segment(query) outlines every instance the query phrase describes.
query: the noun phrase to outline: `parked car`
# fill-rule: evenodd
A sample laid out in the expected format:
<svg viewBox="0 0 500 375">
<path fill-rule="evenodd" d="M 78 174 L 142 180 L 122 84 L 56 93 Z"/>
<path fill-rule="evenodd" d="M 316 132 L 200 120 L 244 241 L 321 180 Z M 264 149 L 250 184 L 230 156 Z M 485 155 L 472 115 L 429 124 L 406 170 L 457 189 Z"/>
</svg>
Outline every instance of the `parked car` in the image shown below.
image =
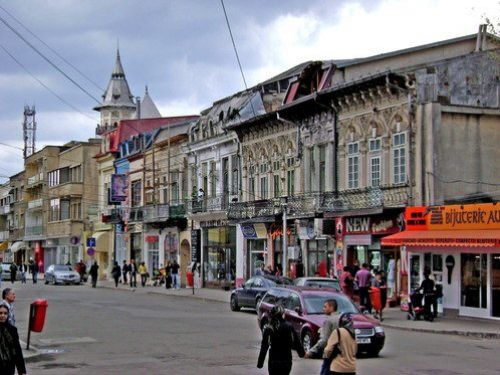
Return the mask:
<svg viewBox="0 0 500 375">
<path fill-rule="evenodd" d="M 319 330 L 327 317 L 322 310 L 324 302 L 329 299 L 333 299 L 337 301 L 339 313 L 351 313 L 358 346 L 358 353 L 367 353 L 373 356 L 377 356 L 384 346 L 385 338 L 384 330 L 379 321 L 371 316 L 362 314 L 348 297 L 341 293 L 328 289 L 293 287 L 282 288 L 276 287 L 269 290 L 263 298 L 258 309 L 258 322 L 261 330 L 269 320 L 269 315 L 273 306 L 279 303 L 285 307 L 285 319 L 291 323 L 300 338 L 305 351 L 309 350 L 319 339 Z"/>
<path fill-rule="evenodd" d="M 10 268 L 12 264 L 11 262 L 3 262 L 1 263 L 2 271 L 2 280 L 6 281 L 11 280 L 11 275 Z M 16 280 L 20 280 L 21 278 L 21 272 L 18 270 L 16 273 Z"/>
<path fill-rule="evenodd" d="M 242 308 L 256 308 L 264 295 L 269 289 L 278 285 L 292 285 L 293 283 L 291 279 L 284 277 L 280 277 L 268 275 L 261 276 L 255 276 L 249 279 L 240 287 L 232 291 L 230 299 L 230 306 L 232 311 L 238 311 Z"/>
<path fill-rule="evenodd" d="M 51 283 L 55 285 L 55 284 L 59 283 L 64 284 L 75 284 L 75 285 L 80 283 L 80 276 L 70 265 L 53 264 L 48 267 L 45 272 L 45 284 Z"/>
<path fill-rule="evenodd" d="M 307 287 L 322 288 L 329 288 L 333 289 L 337 291 L 341 291 L 341 288 L 338 279 L 334 279 L 325 277 L 301 277 L 294 280 L 294 285 L 297 286 Z"/>
</svg>

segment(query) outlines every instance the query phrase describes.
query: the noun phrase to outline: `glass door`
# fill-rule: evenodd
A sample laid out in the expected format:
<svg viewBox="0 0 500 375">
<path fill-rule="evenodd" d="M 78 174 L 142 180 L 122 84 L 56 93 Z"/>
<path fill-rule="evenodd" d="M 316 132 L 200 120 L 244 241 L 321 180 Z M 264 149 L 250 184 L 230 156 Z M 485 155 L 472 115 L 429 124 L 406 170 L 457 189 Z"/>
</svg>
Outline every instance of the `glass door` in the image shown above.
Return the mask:
<svg viewBox="0 0 500 375">
<path fill-rule="evenodd" d="M 491 312 L 493 317 L 500 317 L 500 254 L 491 254 L 491 295 L 492 307 Z"/>
<path fill-rule="evenodd" d="M 485 254 L 461 253 L 461 306 L 470 308 L 474 308 L 487 309 L 487 255 Z"/>
</svg>

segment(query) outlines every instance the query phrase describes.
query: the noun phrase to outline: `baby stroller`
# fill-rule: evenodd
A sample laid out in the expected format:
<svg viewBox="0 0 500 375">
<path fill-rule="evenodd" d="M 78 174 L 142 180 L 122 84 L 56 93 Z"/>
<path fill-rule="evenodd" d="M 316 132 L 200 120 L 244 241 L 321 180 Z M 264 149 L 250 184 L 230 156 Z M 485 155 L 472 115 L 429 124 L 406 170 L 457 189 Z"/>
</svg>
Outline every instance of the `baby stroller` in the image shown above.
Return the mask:
<svg viewBox="0 0 500 375">
<path fill-rule="evenodd" d="M 423 305 L 423 301 L 424 295 L 422 294 L 418 291 L 413 291 L 410 295 L 410 303 L 408 303 L 408 308 L 407 319 L 410 320 L 419 320 L 424 317 L 425 310 Z"/>
</svg>

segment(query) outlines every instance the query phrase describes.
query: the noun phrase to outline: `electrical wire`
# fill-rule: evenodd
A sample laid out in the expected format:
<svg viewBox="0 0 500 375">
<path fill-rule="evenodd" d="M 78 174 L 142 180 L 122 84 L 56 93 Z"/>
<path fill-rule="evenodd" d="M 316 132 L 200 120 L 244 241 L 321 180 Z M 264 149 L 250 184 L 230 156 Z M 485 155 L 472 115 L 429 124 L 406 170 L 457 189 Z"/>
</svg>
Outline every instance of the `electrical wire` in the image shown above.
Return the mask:
<svg viewBox="0 0 500 375">
<path fill-rule="evenodd" d="M 101 104 L 99 100 L 97 99 L 84 88 L 73 79 L 59 67 L 47 57 L 40 51 L 12 26 L 0 15 L 0 21 L 6 26 L 17 36 L 24 42 L 33 50 L 54 68 L 83 92 L 88 96 L 99 104 Z"/>
<path fill-rule="evenodd" d="M 92 117 L 80 110 L 76 107 L 67 101 L 59 95 L 54 91 L 28 70 L 24 64 L 23 64 L 14 56 L 0 43 L 0 48 L 14 60 L 19 66 L 35 80 L 43 87 L 62 102 L 77 112 L 88 118 L 93 121 L 98 121 L 97 119 Z"/>
<path fill-rule="evenodd" d="M 0 8 L 6 13 L 13 19 L 23 28 L 36 39 L 40 42 L 58 57 L 64 62 L 72 68 L 84 78 L 98 89 L 104 92 L 105 90 L 96 83 L 75 66 L 44 41 L 33 32 L 27 27 L 17 18 L 3 7 L 0 4 Z"/>
</svg>

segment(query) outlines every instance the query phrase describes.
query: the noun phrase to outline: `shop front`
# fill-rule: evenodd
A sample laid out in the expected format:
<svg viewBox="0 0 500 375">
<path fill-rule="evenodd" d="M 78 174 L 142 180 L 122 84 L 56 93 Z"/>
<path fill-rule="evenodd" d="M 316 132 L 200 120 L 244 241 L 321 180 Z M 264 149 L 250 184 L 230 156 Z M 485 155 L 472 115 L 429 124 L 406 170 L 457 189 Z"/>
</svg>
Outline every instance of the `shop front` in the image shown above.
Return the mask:
<svg viewBox="0 0 500 375">
<path fill-rule="evenodd" d="M 335 223 L 333 219 L 312 218 L 314 219 L 303 219 L 297 220 L 298 236 L 301 245 L 300 247 L 301 251 L 297 260 L 296 270 L 297 268 L 296 276 L 314 276 L 327 277 L 334 272 L 334 260 L 335 246 L 334 227 Z M 305 254 L 305 256 L 300 255 Z"/>
<path fill-rule="evenodd" d="M 241 224 L 241 229 L 246 245 L 246 273 L 243 277 L 246 279 L 254 275 L 256 271 L 262 264 L 266 265 L 269 263 L 268 254 L 268 240 L 266 223 L 256 223 L 254 224 Z"/>
<path fill-rule="evenodd" d="M 205 225 L 202 225 L 202 261 L 203 265 L 202 270 L 202 274 L 203 286 L 208 287 L 220 287 L 227 288 L 234 285 L 236 277 L 236 226 L 230 225 L 225 221 L 221 221 L 218 226 L 206 226 L 208 222 L 204 222 Z"/>
<path fill-rule="evenodd" d="M 388 295 L 389 299 L 397 300 L 402 282 L 401 276 L 400 253 L 400 247 L 392 245 L 385 246 L 382 241 L 384 237 L 400 232 L 403 228 L 404 221 L 401 210 L 390 210 L 374 215 L 341 217 L 336 219 L 336 225 L 337 247 L 343 247 L 342 263 L 336 262 L 336 270 L 338 275 L 343 266 L 348 266 L 353 274 L 364 263 L 368 263 L 373 270 L 384 271 L 387 279 Z"/>
<path fill-rule="evenodd" d="M 422 280 L 424 271 L 429 270 L 438 287 L 438 312 L 450 310 L 464 316 L 491 318 L 500 318 L 500 205 L 492 204 L 474 204 L 470 205 L 456 205 L 432 207 L 408 207 L 405 213 L 406 231 L 384 238 L 382 243 L 388 246 L 393 245 L 405 247 L 409 273 L 408 286 L 410 290 L 417 289 Z"/>
<path fill-rule="evenodd" d="M 274 271 L 279 270 L 280 273 L 285 276 L 293 276 L 292 274 L 301 259 L 301 254 L 295 225 L 288 224 L 287 226 L 285 235 L 283 235 L 283 224 L 280 222 L 274 222 L 268 226 L 268 236 L 271 246 L 270 250 L 268 253 L 268 258 L 267 265 L 272 267 Z M 284 260 L 283 253 L 283 246 L 284 236 L 286 239 L 286 252 L 287 250 L 285 268 L 283 269 Z"/>
</svg>

